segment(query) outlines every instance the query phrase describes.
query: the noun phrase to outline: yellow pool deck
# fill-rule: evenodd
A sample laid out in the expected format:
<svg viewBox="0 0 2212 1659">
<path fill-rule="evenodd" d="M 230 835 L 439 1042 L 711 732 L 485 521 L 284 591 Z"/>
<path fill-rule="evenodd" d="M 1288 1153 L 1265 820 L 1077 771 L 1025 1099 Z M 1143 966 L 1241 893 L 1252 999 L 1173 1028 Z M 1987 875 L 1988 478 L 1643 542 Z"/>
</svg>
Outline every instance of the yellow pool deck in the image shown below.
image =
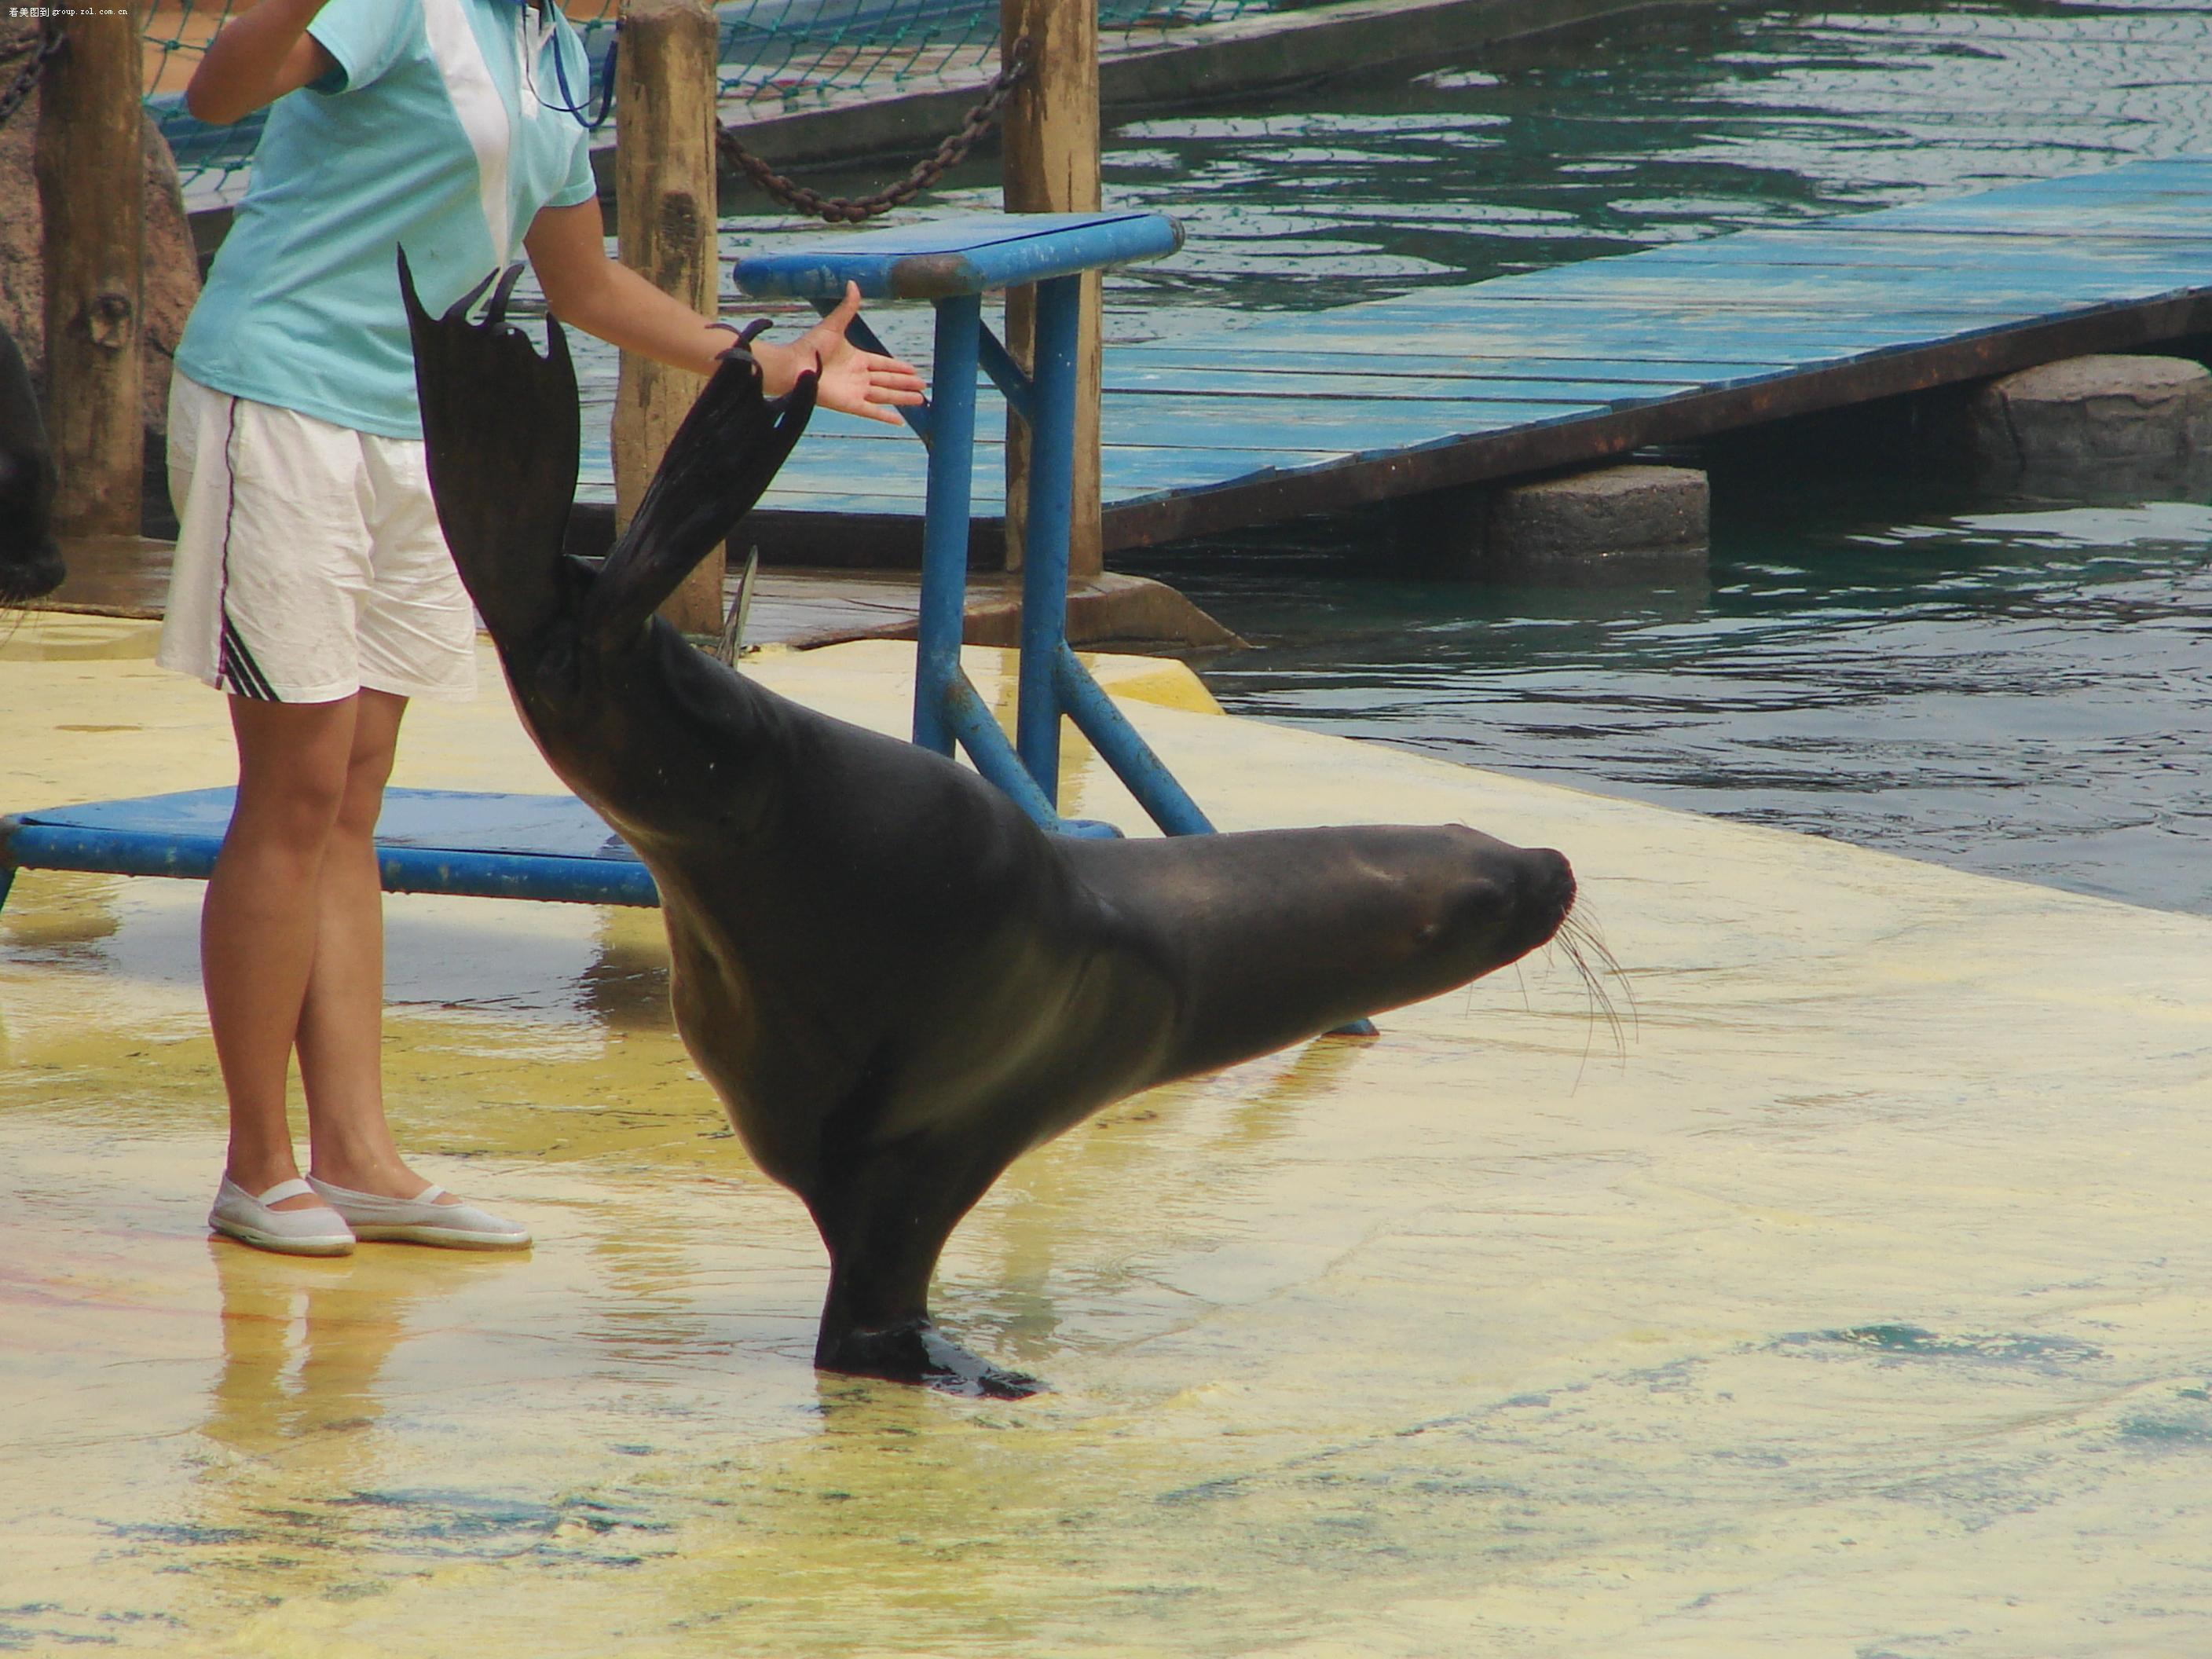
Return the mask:
<svg viewBox="0 0 2212 1659">
<path fill-rule="evenodd" d="M 1624 976 L 1620 1042 L 1555 957 L 1383 1019 L 1380 1041 L 1335 1040 L 1129 1101 L 1017 1165 L 953 1239 L 935 1297 L 947 1325 L 1057 1391 L 1000 1405 L 816 1376 L 807 1364 L 823 1263 L 800 1206 L 750 1169 L 670 1031 L 653 913 L 416 896 L 390 903 L 392 1115 L 425 1171 L 529 1219 L 542 1242 L 528 1256 L 480 1257 L 377 1244 L 336 1262 L 274 1258 L 208 1237 L 222 1112 L 194 976 L 196 884 L 25 872 L 0 926 L 0 1651 L 356 1656 L 778 1656 L 780 1659 L 1453 1656 L 2203 1656 L 2212 1644 L 2212 921 L 2125 908 L 1219 716 L 1174 665 L 1117 660 L 1107 678 L 1141 729 L 1223 825 L 1449 818 L 1569 853 Z M 150 623 L 31 617 L 0 645 L 0 808 L 227 781 L 219 699 L 152 666 Z M 474 706 L 414 711 L 398 781 L 422 787 L 552 787 L 495 684 Z M 910 647 L 884 643 L 757 660 L 759 678 L 817 707 L 900 729 Z M 1071 806 L 1135 823 L 1117 788 L 1072 754 Z M 988 698 L 1000 661 L 969 655 Z"/>
</svg>

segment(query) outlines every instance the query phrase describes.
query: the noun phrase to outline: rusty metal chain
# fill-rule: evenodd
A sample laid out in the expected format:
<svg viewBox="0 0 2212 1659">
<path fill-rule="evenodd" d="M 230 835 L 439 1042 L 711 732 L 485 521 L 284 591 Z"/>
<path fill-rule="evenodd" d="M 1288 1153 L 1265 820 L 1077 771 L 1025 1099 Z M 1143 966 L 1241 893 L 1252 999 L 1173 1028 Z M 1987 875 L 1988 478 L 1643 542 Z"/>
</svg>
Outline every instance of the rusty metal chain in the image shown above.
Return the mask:
<svg viewBox="0 0 2212 1659">
<path fill-rule="evenodd" d="M 4 125 L 37 87 L 46 65 L 66 46 L 67 37 L 55 30 L 46 30 L 34 48 L 27 40 L 5 54 L 8 58 L 30 53 L 30 59 L 5 92 L 0 92 L 0 125 Z"/>
<path fill-rule="evenodd" d="M 770 198 L 798 212 L 830 222 L 859 223 L 896 208 L 938 184 L 947 172 L 959 164 L 996 122 L 1006 101 L 1030 68 L 1030 42 L 1025 34 L 1014 40 L 1003 66 L 981 102 L 968 111 L 961 130 L 947 137 L 931 156 L 916 165 L 904 179 L 873 194 L 853 198 L 827 197 L 775 172 L 744 148 L 732 129 L 726 125 L 717 127 L 717 149 L 724 164 L 745 174 Z"/>
</svg>

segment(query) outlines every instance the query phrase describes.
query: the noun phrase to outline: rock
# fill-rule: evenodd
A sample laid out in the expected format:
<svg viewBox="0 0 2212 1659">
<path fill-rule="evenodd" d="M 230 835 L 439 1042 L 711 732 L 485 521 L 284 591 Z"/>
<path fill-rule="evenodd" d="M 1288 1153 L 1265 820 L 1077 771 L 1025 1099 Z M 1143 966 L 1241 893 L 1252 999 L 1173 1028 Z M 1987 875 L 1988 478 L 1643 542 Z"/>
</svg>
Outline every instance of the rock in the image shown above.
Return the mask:
<svg viewBox="0 0 2212 1659">
<path fill-rule="evenodd" d="M 1065 632 L 1072 646 L 1136 653 L 1220 648 L 1244 644 L 1242 639 L 1171 586 L 1146 578 L 1106 571 L 1096 577 L 1071 581 Z M 1021 611 L 1017 582 L 1004 583 L 1005 596 L 997 604 L 970 605 L 963 627 L 963 642 L 1012 647 L 1019 646 Z"/>
<path fill-rule="evenodd" d="M 1481 562 L 1487 567 L 1508 569 L 1559 567 L 1600 568 L 1615 562 L 1702 562 L 1706 555 L 1710 523 L 1710 490 L 1705 473 L 1693 469 L 1670 465 L 1630 464 L 1498 489 L 1492 495 L 1485 519 Z"/>
<path fill-rule="evenodd" d="M 147 351 L 144 364 L 144 410 L 149 431 L 165 431 L 170 366 L 185 324 L 199 290 L 199 264 L 180 191 L 177 167 L 167 143 L 149 116 L 144 118 L 145 259 L 143 313 Z M 35 90 L 0 130 L 0 322 L 15 339 L 36 380 L 43 377 L 44 354 L 41 214 L 33 168 L 40 95 Z M 9 46 L 40 28 L 36 19 L 0 18 L 0 85 L 11 84 L 23 60 L 5 55 Z"/>
<path fill-rule="evenodd" d="M 2010 475 L 2048 471 L 2076 473 L 2109 469 L 2191 469 L 2212 460 L 2212 371 L 2194 362 L 2166 356 L 2097 355 L 2064 360 L 2002 376 L 1977 389 L 1965 403 L 1963 441 L 1972 459 L 1985 471 Z"/>
</svg>

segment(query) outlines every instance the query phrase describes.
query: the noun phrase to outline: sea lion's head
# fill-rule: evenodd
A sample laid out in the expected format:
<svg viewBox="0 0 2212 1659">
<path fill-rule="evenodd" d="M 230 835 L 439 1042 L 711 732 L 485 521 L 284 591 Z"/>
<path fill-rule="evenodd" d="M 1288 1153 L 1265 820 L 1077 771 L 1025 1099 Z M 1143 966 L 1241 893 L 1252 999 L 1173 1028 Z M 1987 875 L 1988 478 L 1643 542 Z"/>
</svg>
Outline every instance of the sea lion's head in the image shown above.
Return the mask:
<svg viewBox="0 0 2212 1659">
<path fill-rule="evenodd" d="M 0 328 L 0 605 L 17 605 L 43 596 L 59 586 L 65 574 L 63 557 L 52 538 L 52 514 L 56 489 L 56 472 L 27 367 L 12 338 Z"/>
</svg>

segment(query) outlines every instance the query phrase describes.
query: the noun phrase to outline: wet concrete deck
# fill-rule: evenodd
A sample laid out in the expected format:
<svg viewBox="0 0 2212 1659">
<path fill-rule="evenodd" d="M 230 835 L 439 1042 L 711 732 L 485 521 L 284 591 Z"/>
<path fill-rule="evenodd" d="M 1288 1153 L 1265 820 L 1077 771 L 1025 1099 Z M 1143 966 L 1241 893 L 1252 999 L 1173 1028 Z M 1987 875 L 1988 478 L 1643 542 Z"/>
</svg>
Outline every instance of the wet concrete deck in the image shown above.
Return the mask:
<svg viewBox="0 0 2212 1659">
<path fill-rule="evenodd" d="M 814 569 L 763 567 L 757 572 L 755 596 L 747 617 L 748 644 L 786 645 L 802 649 L 867 639 L 913 639 L 921 601 L 919 570 Z M 1068 635 L 1076 645 L 1174 651 L 1210 648 L 1236 642 L 1236 636 L 1172 588 L 1151 580 L 1109 572 L 1069 584 Z M 60 588 L 40 605 L 51 611 L 158 620 L 166 602 L 173 543 L 136 537 L 72 539 L 64 545 L 70 573 Z M 1012 572 L 970 572 L 968 586 L 965 636 L 969 643 L 1012 646 L 1019 640 L 1020 576 Z M 741 572 L 732 569 L 726 581 L 726 600 L 734 595 Z"/>
<path fill-rule="evenodd" d="M 799 1206 L 748 1167 L 670 1032 L 652 915 L 429 897 L 392 902 L 389 1080 L 400 1134 L 436 1176 L 528 1218 L 543 1243 L 518 1260 L 369 1246 L 335 1263 L 262 1256 L 205 1236 L 222 1116 L 195 986 L 193 884 L 26 872 L 0 925 L 0 1650 L 321 1656 L 1566 1656 L 2199 1654 L 2212 1614 L 2202 1547 L 2212 1512 L 2212 1244 L 2203 1219 L 2212 1136 L 2212 926 L 1218 716 L 1172 664 L 1112 665 L 1133 719 L 1224 824 L 1447 817 L 1568 851 L 1626 978 L 1619 1047 L 1563 963 L 1540 961 L 1384 1020 L 1377 1042 L 1333 1041 L 1129 1102 L 1020 1163 L 954 1238 L 936 1299 L 949 1325 L 1058 1389 L 1023 1405 L 980 1405 L 814 1376 L 807 1365 L 822 1259 Z M 144 624 L 38 615 L 0 645 L 0 808 L 224 781 L 218 700 L 152 668 Z M 399 782 L 537 789 L 550 781 L 492 690 L 468 708 L 416 711 Z M 893 730 L 903 722 L 904 647 L 873 643 L 760 659 L 760 678 L 819 706 Z M 1077 745 L 1068 757 L 1073 809 L 1138 821 Z M 970 653 L 985 696 L 1000 696 L 996 653 Z"/>
</svg>

